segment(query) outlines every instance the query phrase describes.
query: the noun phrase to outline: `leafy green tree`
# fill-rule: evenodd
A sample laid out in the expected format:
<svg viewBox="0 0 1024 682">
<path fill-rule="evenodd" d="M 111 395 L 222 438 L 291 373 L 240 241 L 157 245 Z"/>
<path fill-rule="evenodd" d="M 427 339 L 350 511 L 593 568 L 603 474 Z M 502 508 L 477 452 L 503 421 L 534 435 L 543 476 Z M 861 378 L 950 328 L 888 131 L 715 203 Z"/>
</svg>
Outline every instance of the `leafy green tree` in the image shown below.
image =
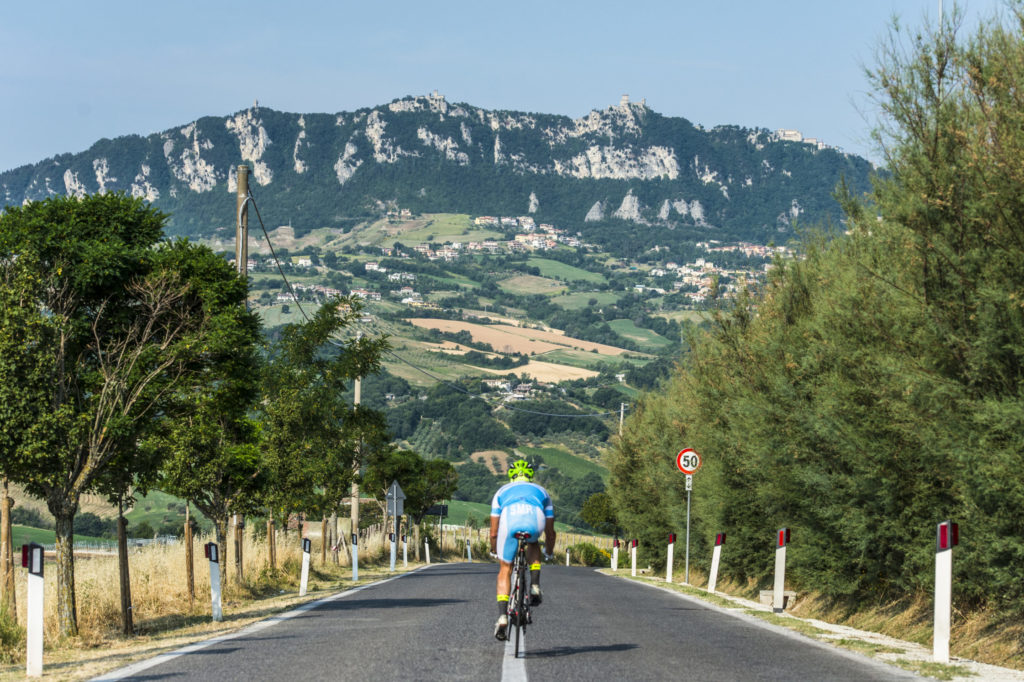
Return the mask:
<svg viewBox="0 0 1024 682">
<path fill-rule="evenodd" d="M 120 458 L 132 444 L 140 423 L 153 418 L 162 408 L 163 401 L 188 372 L 195 346 L 205 335 L 200 299 L 186 278 L 163 264 L 153 248 L 161 237 L 164 216 L 141 201 L 114 194 L 81 198 L 60 197 L 7 210 L 0 218 L 0 263 L 15 275 L 4 282 L 15 289 L 4 294 L 6 301 L 18 301 L 19 311 L 4 318 L 4 324 L 28 321 L 27 332 L 34 335 L 34 343 L 21 351 L 8 375 L 31 384 L 21 386 L 32 406 L 42 385 L 46 407 L 34 415 L 19 447 L 6 461 L 7 473 L 31 494 L 44 498 L 56 520 L 58 613 L 62 635 L 77 634 L 72 546 L 74 518 L 81 495 L 96 486 L 104 472 L 127 461 Z M 18 335 L 10 331 L 0 333 L 0 339 Z"/>
<path fill-rule="evenodd" d="M 845 235 L 807 236 L 800 259 L 778 263 L 757 297 L 741 297 L 731 309 L 718 312 L 710 330 L 693 332 L 692 351 L 660 392 L 641 397 L 610 460 L 615 513 L 630 533 L 653 538 L 676 523 L 686 496 L 670 455 L 685 444 L 702 453 L 705 463 L 695 480 L 693 522 L 698 548 L 716 531 L 728 531 L 734 549 L 723 562 L 723 571 L 736 578 L 767 582 L 770 570 L 760 551 L 777 527 L 793 527 L 790 561 L 792 579 L 845 603 L 906 599 L 930 589 L 935 522 L 955 518 L 974 540 L 960 549 L 973 570 L 958 583 L 957 594 L 964 607 L 992 607 L 1009 619 L 1018 617 L 1024 598 L 1019 579 L 1024 533 L 1019 506 L 1024 497 L 1021 469 L 1024 363 L 1023 261 L 1024 176 L 1018 160 L 1024 149 L 1024 114 L 1018 85 L 1024 78 L 1024 14 L 1014 10 L 1012 28 L 991 20 L 966 41 L 956 36 L 956 18 L 932 33 L 893 34 L 873 72 L 885 125 L 879 133 L 890 167 L 866 200 L 840 187 L 838 196 L 847 216 Z"/>
<path fill-rule="evenodd" d="M 615 508 L 609 495 L 605 492 L 601 492 L 591 495 L 584 503 L 580 513 L 581 519 L 599 533 L 610 533 L 617 532 L 618 524 L 615 512 Z"/>
<path fill-rule="evenodd" d="M 250 415 L 258 399 L 262 341 L 259 317 L 245 309 L 247 284 L 223 259 L 207 252 L 200 258 L 187 258 L 183 247 L 167 254 L 174 259 L 174 267 L 194 281 L 202 296 L 203 312 L 210 330 L 197 350 L 194 360 L 196 372 L 173 395 L 166 409 L 142 442 L 140 449 L 143 453 L 162 453 L 164 461 L 157 486 L 166 491 L 193 502 L 212 522 L 221 557 L 227 557 L 227 523 L 231 513 L 249 513 L 257 508 L 256 497 L 267 481 L 259 448 L 260 428 Z"/>
<path fill-rule="evenodd" d="M 350 298 L 330 302 L 320 308 L 308 322 L 284 326 L 279 342 L 271 346 L 265 371 L 260 419 L 264 429 L 267 472 L 272 482 L 263 499 L 276 515 L 299 511 L 330 513 L 336 510 L 348 492 L 353 472 L 359 464 L 387 447 L 386 423 L 382 414 L 370 408 L 352 405 L 346 401 L 346 387 L 358 377 L 372 374 L 380 369 L 380 357 L 387 344 L 386 338 L 358 338 L 338 343 L 334 337 L 359 318 L 359 301 Z"/>
</svg>

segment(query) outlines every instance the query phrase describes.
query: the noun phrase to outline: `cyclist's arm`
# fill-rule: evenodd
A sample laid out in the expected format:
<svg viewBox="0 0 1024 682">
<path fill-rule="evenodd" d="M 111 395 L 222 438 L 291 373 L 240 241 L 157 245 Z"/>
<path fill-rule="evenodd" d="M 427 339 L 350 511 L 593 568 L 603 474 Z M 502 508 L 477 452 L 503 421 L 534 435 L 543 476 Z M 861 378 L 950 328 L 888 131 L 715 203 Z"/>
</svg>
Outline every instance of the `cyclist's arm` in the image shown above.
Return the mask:
<svg viewBox="0 0 1024 682">
<path fill-rule="evenodd" d="M 491 554 L 497 554 L 497 541 L 500 517 L 493 515 L 490 518 L 490 538 Z"/>
<path fill-rule="evenodd" d="M 545 549 L 548 555 L 553 554 L 555 546 L 556 533 L 555 532 L 555 523 L 553 517 L 547 517 L 545 525 Z"/>
</svg>

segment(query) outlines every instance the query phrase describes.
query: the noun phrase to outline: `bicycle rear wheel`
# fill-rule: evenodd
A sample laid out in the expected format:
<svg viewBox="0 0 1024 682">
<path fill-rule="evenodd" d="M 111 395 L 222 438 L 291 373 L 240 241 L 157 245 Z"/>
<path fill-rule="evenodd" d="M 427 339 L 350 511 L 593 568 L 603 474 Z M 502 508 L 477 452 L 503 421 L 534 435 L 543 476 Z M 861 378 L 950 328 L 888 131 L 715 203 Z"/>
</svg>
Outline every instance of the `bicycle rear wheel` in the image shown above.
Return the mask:
<svg viewBox="0 0 1024 682">
<path fill-rule="evenodd" d="M 526 583 L 525 558 L 521 551 L 517 560 L 518 568 L 516 579 L 516 608 L 515 658 L 518 658 L 521 645 L 521 637 L 524 633 L 527 621 L 526 610 Z"/>
</svg>

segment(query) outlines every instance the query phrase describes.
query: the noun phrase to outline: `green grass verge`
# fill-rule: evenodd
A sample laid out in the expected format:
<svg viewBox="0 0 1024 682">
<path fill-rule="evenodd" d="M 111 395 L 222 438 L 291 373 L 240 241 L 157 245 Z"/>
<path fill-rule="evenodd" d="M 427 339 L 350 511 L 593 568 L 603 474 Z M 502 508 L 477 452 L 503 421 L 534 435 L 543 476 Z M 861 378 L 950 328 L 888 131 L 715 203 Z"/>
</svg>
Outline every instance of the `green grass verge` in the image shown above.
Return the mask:
<svg viewBox="0 0 1024 682">
<path fill-rule="evenodd" d="M 609 475 L 608 469 L 596 463 L 572 454 L 560 448 L 547 446 L 549 447 L 520 447 L 516 449 L 528 458 L 534 456 L 540 456 L 546 465 L 559 470 L 565 475 L 575 478 L 580 478 L 590 473 L 594 473 L 606 481 Z"/>
<path fill-rule="evenodd" d="M 568 281 L 585 281 L 591 283 L 603 283 L 607 280 L 603 275 L 578 268 L 558 261 L 534 257 L 527 259 L 527 266 L 538 268 L 543 276 Z"/>
<path fill-rule="evenodd" d="M 905 649 L 888 646 L 874 642 L 844 638 L 836 640 L 832 640 L 835 644 L 844 648 L 869 654 L 869 655 L 886 654 L 901 654 L 906 653 Z"/>
<path fill-rule="evenodd" d="M 782 616 L 771 612 L 761 611 L 753 609 L 745 609 L 744 612 L 748 615 L 756 617 L 772 624 L 794 630 L 808 636 L 816 638 L 821 635 L 829 634 L 829 631 L 814 626 L 800 619 Z"/>
<path fill-rule="evenodd" d="M 913 661 L 906 659 L 897 659 L 894 664 L 907 670 L 932 678 L 939 680 L 951 680 L 961 677 L 970 677 L 976 675 L 966 667 L 923 661 Z"/>
</svg>

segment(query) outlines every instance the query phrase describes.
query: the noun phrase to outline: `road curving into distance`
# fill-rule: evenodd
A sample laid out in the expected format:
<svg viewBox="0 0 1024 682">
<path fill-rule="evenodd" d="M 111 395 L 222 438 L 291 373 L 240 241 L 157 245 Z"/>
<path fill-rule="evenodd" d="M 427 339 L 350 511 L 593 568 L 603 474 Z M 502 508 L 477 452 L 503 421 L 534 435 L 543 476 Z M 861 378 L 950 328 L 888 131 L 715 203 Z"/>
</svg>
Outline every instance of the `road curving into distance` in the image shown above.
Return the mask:
<svg viewBox="0 0 1024 682">
<path fill-rule="evenodd" d="M 546 566 L 543 570 L 544 604 L 535 609 L 534 625 L 526 630 L 525 656 L 515 659 L 509 646 L 492 638 L 497 611 L 494 596 L 495 564 L 437 564 L 402 576 L 345 592 L 227 635 L 129 666 L 95 679 L 208 680 L 228 681 L 285 680 L 548 680 L 642 679 L 647 680 L 908 680 L 921 678 L 860 655 L 830 647 L 750 617 L 737 617 L 698 600 L 597 573 L 593 569 Z"/>
</svg>

